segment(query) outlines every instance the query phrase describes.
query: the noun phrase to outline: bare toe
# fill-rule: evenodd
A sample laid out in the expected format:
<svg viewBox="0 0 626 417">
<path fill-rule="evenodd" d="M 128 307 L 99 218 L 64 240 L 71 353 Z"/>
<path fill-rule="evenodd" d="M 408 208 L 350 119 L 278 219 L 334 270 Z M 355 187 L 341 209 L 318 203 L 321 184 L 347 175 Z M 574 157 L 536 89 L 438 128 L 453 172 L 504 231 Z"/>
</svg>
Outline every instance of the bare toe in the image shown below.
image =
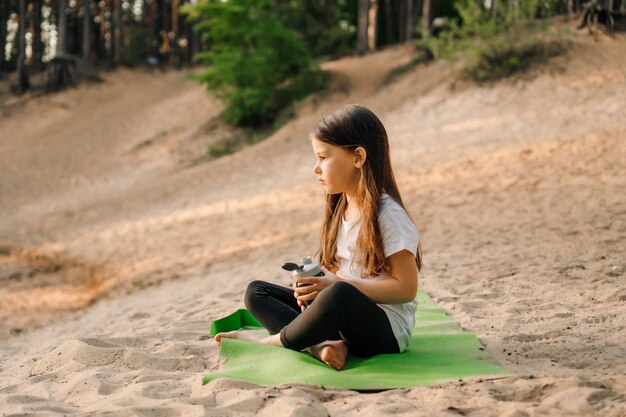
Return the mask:
<svg viewBox="0 0 626 417">
<path fill-rule="evenodd" d="M 258 342 L 265 336 L 263 332 L 247 330 L 241 331 L 240 329 L 235 331 L 223 332 L 219 333 L 215 336 L 215 340 L 221 347 L 221 342 L 222 338 L 237 339 Z"/>
</svg>

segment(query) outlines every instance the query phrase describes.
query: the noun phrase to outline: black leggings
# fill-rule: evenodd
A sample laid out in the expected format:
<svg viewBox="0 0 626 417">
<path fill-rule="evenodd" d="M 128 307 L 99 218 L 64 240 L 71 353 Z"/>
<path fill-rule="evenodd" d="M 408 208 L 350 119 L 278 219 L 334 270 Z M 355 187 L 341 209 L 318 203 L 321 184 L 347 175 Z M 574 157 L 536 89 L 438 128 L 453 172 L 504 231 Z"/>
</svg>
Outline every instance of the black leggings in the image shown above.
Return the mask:
<svg viewBox="0 0 626 417">
<path fill-rule="evenodd" d="M 384 353 L 399 353 L 399 348 L 388 318 L 384 310 L 351 284 L 343 282 L 337 282 L 322 290 L 311 304 L 302 313 L 293 294 L 293 289 L 262 281 L 254 281 L 249 284 L 245 296 L 245 305 L 258 321 L 273 334 L 280 333 L 280 340 L 285 347 L 298 351 L 328 340 L 344 340 L 348 346 L 350 353 L 356 356 L 367 357 Z"/>
</svg>

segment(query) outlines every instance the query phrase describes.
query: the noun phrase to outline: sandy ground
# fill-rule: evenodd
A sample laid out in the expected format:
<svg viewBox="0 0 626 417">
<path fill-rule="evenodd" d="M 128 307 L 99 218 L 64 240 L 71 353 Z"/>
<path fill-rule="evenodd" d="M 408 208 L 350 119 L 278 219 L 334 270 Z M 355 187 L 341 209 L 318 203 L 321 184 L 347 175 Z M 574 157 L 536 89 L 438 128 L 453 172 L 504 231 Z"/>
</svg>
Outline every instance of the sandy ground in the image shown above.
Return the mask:
<svg viewBox="0 0 626 417">
<path fill-rule="evenodd" d="M 454 69 L 444 62 L 418 67 L 385 84 L 387 73 L 410 60 L 410 48 L 396 47 L 362 58 L 347 58 L 323 65 L 333 76 L 332 90 L 301 103 L 296 118 L 263 142 L 213 162 L 195 163 L 209 144 L 218 139 L 209 126 L 221 105 L 177 72 L 151 73 L 123 70 L 104 75 L 105 82 L 11 106 L 0 120 L 0 409 L 4 415 L 200 416 L 205 415 L 378 416 L 383 415 L 470 416 L 626 416 L 626 287 L 624 280 L 626 244 L 626 124 L 626 36 L 593 38 L 577 34 L 569 53 L 529 76 L 481 87 L 455 83 Z M 254 278 L 289 283 L 280 263 L 316 251 L 324 195 L 312 172 L 314 159 L 306 134 L 321 115 L 352 102 L 364 103 L 378 113 L 388 129 L 395 171 L 403 197 L 421 232 L 426 266 L 420 285 L 464 327 L 477 335 L 493 358 L 518 376 L 503 379 L 460 381 L 436 386 L 367 394 L 302 385 L 260 386 L 220 379 L 201 387 L 201 374 L 220 368 L 217 343 L 207 337 L 209 322 L 241 306 L 245 285 Z"/>
</svg>

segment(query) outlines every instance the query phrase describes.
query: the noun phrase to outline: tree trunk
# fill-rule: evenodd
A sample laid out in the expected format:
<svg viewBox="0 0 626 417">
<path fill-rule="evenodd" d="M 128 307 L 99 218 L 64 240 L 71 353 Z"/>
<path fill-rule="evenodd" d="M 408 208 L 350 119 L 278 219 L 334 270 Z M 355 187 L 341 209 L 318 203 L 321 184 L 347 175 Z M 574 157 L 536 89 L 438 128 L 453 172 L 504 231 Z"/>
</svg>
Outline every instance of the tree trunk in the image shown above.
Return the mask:
<svg viewBox="0 0 626 417">
<path fill-rule="evenodd" d="M 90 0 L 83 0 L 84 15 L 83 22 L 83 28 L 82 51 L 82 56 L 85 61 L 88 62 L 90 61 L 91 32 L 91 9 Z"/>
<path fill-rule="evenodd" d="M 567 0 L 567 18 L 568 20 L 573 16 L 574 12 L 574 1 L 572 0 Z"/>
<path fill-rule="evenodd" d="M 491 0 L 491 16 L 493 20 L 497 20 L 498 6 L 498 0 Z"/>
<path fill-rule="evenodd" d="M 154 57 L 159 57 L 160 51 L 160 47 L 161 41 L 159 37 L 159 24 L 158 5 L 157 0 L 152 0 L 152 24 L 153 40 L 152 49 Z"/>
<path fill-rule="evenodd" d="M 57 47 L 57 55 L 65 55 L 67 50 L 67 35 L 68 31 L 67 22 L 67 16 L 66 12 L 67 6 L 67 0 L 59 0 L 58 34 Z"/>
<path fill-rule="evenodd" d="M 112 0 L 104 0 L 104 2 L 100 4 L 100 31 L 99 29 L 100 35 L 99 36 L 100 40 L 99 47 L 101 51 L 101 55 L 102 59 L 108 63 L 110 63 L 111 57 L 110 49 L 111 41 L 110 37 L 109 32 L 110 27 L 107 27 L 107 15 L 109 11 L 109 2 Z"/>
<path fill-rule="evenodd" d="M 171 28 L 172 26 L 171 35 L 172 33 L 171 42 L 171 48 L 170 63 L 175 65 L 179 65 L 180 61 L 179 60 L 177 48 L 178 30 L 178 18 L 179 0 L 172 0 L 171 19 Z"/>
<path fill-rule="evenodd" d="M 393 23 L 392 8 L 392 0 L 385 0 L 385 28 L 386 44 L 389 44 L 393 43 L 393 27 L 394 21 Z"/>
<path fill-rule="evenodd" d="M 119 46 L 120 62 L 125 63 L 126 53 L 125 30 L 125 24 L 124 17 L 122 0 L 119 0 L 118 6 L 119 6 L 118 18 L 119 20 L 118 26 L 119 42 Z"/>
<path fill-rule="evenodd" d="M 53 91 L 61 89 L 68 86 L 76 86 L 78 79 L 76 71 L 75 58 L 68 54 L 68 24 L 66 11 L 67 7 L 67 0 L 59 0 L 58 35 L 57 52 L 55 56 L 51 61 L 46 73 L 46 91 Z"/>
<path fill-rule="evenodd" d="M 29 77 L 25 61 L 26 57 L 26 11 L 26 0 L 20 0 L 19 27 L 19 52 L 17 65 L 18 69 L 18 91 L 20 94 L 26 91 L 30 88 Z"/>
<path fill-rule="evenodd" d="M 33 33 L 32 56 L 32 65 L 33 69 L 37 72 L 41 71 L 43 64 L 42 60 L 43 56 L 43 47 L 44 47 L 41 36 L 42 10 L 41 11 L 42 4 L 42 0 L 32 0 L 33 10 Z"/>
<path fill-rule="evenodd" d="M 406 0 L 406 38 L 405 36 L 406 42 L 410 42 L 412 40 L 413 36 L 414 25 L 413 20 L 413 0 Z"/>
<path fill-rule="evenodd" d="M 143 0 L 144 9 L 143 16 L 143 23 L 145 26 L 146 31 L 146 35 L 144 39 L 144 50 L 148 57 L 152 56 L 152 42 L 153 38 L 152 21 L 152 2 L 149 0 Z"/>
<path fill-rule="evenodd" d="M 121 0 L 113 0 L 113 16 L 112 18 L 113 22 L 111 34 L 113 38 L 113 57 L 115 64 L 119 64 L 121 61 L 121 11 Z"/>
<path fill-rule="evenodd" d="M 368 15 L 367 35 L 368 41 L 368 50 L 376 50 L 377 25 L 378 19 L 377 20 L 378 7 L 377 0 L 370 0 L 369 10 Z"/>
<path fill-rule="evenodd" d="M 358 7 L 358 23 L 357 46 L 357 52 L 360 54 L 365 54 L 367 50 L 367 40 L 368 18 L 368 8 L 369 0 L 359 0 Z"/>
<path fill-rule="evenodd" d="M 5 53 L 6 35 L 6 31 L 8 12 L 8 5 L 5 1 L 0 1 L 0 72 L 4 72 L 5 62 Z"/>
<path fill-rule="evenodd" d="M 163 41 L 163 52 L 168 59 L 169 57 L 170 46 L 169 39 L 169 30 L 168 26 L 167 5 L 167 1 L 163 0 L 163 8 L 162 19 Z"/>
<path fill-rule="evenodd" d="M 432 0 L 423 0 L 423 6 L 422 10 L 423 18 L 423 35 L 424 39 L 428 39 L 431 35 L 432 13 Z"/>
</svg>

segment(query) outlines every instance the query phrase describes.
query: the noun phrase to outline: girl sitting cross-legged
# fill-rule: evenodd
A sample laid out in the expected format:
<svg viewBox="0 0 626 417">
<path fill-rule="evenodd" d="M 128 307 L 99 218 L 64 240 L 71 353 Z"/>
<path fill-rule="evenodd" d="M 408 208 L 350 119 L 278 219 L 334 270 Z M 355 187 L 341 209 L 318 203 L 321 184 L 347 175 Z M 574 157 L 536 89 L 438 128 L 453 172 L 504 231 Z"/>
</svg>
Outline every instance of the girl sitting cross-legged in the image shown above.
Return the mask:
<svg viewBox="0 0 626 417">
<path fill-rule="evenodd" d="M 405 350 L 410 342 L 417 302 L 418 273 L 421 268 L 421 246 L 415 225 L 405 209 L 392 171 L 387 133 L 382 123 L 372 111 L 360 105 L 349 105 L 321 119 L 310 134 L 313 150 L 317 159 L 313 171 L 326 192 L 326 211 L 320 238 L 320 248 L 316 255 L 326 276 L 295 279 L 309 286 L 290 288 L 262 281 L 251 281 L 245 295 L 245 306 L 272 335 L 259 339 L 244 330 L 216 334 L 215 339 L 219 344 L 223 338 L 243 338 L 299 351 L 305 349 L 321 361 L 338 370 L 343 368 L 348 354 L 365 357 L 386 353 L 399 353 Z M 304 308 L 305 300 L 311 303 Z"/>
</svg>

